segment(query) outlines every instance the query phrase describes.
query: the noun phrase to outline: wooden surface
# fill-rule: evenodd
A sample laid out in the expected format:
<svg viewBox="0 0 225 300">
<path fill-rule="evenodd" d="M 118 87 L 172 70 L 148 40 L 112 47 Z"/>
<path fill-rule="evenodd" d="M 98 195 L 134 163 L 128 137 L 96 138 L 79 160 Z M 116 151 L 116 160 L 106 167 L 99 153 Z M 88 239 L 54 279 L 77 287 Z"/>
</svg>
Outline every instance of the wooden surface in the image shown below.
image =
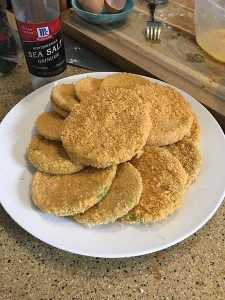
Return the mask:
<svg viewBox="0 0 225 300">
<path fill-rule="evenodd" d="M 168 4 L 162 6 L 158 6 L 156 13 L 157 18 L 163 21 L 162 36 L 161 44 L 153 44 L 145 39 L 145 30 L 148 13 L 146 6 L 146 1 L 137 0 L 135 3 L 135 8 L 126 21 L 121 23 L 108 26 L 100 26 L 88 23 L 78 17 L 72 9 L 65 11 L 62 15 L 63 31 L 76 40 L 82 43 L 118 66 L 123 70 L 150 76 L 154 76 L 164 81 L 174 85 L 184 90 L 200 101 L 214 111 L 223 118 L 225 115 L 225 64 L 217 62 L 200 49 L 195 41 L 193 16 L 194 14 L 194 0 L 170 0 Z M 200 54 L 204 56 L 204 62 L 198 63 L 193 61 L 193 54 Z"/>
</svg>

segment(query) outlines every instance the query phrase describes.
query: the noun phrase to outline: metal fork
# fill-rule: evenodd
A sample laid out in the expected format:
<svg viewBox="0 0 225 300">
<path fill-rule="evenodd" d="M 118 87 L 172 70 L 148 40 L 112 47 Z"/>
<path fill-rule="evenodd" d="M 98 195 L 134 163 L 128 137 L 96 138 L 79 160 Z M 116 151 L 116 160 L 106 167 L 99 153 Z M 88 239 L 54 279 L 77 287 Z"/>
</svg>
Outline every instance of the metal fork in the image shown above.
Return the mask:
<svg viewBox="0 0 225 300">
<path fill-rule="evenodd" d="M 146 34 L 146 39 L 151 41 L 153 42 L 157 42 L 160 40 L 161 28 L 161 22 L 155 21 L 154 16 L 155 11 L 157 3 L 153 0 L 152 0 L 148 3 L 148 7 L 150 14 L 150 20 L 147 21 Z"/>
</svg>

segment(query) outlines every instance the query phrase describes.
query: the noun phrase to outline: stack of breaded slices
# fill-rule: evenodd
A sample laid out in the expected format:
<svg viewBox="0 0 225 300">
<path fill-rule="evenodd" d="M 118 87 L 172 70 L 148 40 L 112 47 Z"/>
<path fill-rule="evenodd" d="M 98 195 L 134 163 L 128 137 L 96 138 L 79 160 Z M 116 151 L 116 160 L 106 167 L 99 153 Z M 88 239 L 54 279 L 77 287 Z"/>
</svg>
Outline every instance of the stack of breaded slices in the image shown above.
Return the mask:
<svg viewBox="0 0 225 300">
<path fill-rule="evenodd" d="M 102 79 L 88 77 L 70 84 L 63 84 L 54 86 L 51 93 L 51 100 L 54 111 L 42 113 L 37 119 L 35 125 L 37 134 L 32 139 L 27 149 L 27 154 L 30 161 L 37 170 L 32 180 L 32 200 L 42 211 L 60 216 L 72 216 L 75 221 L 91 226 L 110 223 L 116 220 L 125 223 L 148 223 L 162 220 L 174 212 L 182 205 L 186 190 L 196 178 L 202 167 L 202 156 L 199 148 L 200 136 L 200 129 L 199 124 L 189 105 L 181 95 L 171 87 L 153 83 L 141 76 L 125 73 L 117 73 Z"/>
</svg>

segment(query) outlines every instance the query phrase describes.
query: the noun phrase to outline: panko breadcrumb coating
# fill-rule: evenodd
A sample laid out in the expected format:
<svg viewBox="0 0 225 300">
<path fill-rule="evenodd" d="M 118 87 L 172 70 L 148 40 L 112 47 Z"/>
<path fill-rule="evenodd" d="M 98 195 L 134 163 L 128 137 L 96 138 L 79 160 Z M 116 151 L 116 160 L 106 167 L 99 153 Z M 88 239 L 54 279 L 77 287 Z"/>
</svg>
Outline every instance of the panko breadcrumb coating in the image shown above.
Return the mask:
<svg viewBox="0 0 225 300">
<path fill-rule="evenodd" d="M 72 160 L 78 161 L 86 165 L 102 168 L 130 160 L 135 155 L 140 153 L 147 140 L 151 126 L 149 114 L 148 106 L 134 91 L 127 89 L 117 88 L 115 89 L 108 89 L 100 90 L 87 97 L 85 101 L 80 103 L 71 113 L 64 122 L 61 139 L 64 147 Z"/>
<path fill-rule="evenodd" d="M 107 77 L 103 79 L 101 84 L 100 87 L 101 89 L 108 88 L 125 88 L 132 89 L 137 85 L 145 85 L 149 83 L 149 80 L 135 74 L 127 73 L 115 73 L 115 74 L 107 76 Z"/>
<path fill-rule="evenodd" d="M 40 171 L 51 174 L 69 174 L 80 171 L 84 168 L 84 165 L 75 162 L 71 160 L 66 152 L 62 146 L 62 143 L 58 141 L 53 141 L 47 140 L 41 136 L 34 136 L 31 141 L 29 145 L 27 150 L 27 154 L 28 158 L 32 165 Z"/>
<path fill-rule="evenodd" d="M 195 114 L 193 112 L 193 123 L 190 130 L 190 133 L 185 136 L 184 138 L 185 140 L 189 140 L 193 142 L 194 144 L 199 145 L 200 141 L 201 132 L 200 125 L 197 118 Z"/>
<path fill-rule="evenodd" d="M 145 146 L 143 155 L 138 159 L 134 158 L 131 162 L 141 174 L 143 183 L 143 190 L 141 198 L 138 204 L 125 216 L 121 220 L 126 223 L 145 223 L 163 220 L 164 219 L 180 207 L 183 201 L 187 180 L 187 175 L 179 160 L 164 148 L 149 146 Z"/>
<path fill-rule="evenodd" d="M 165 147 L 166 149 L 178 159 L 184 168 L 188 176 L 187 186 L 189 186 L 197 177 L 199 173 L 202 168 L 202 156 L 199 147 L 194 143 L 190 140 L 184 139 L 172 145 Z"/>
<path fill-rule="evenodd" d="M 68 111 L 61 108 L 52 101 L 52 106 L 55 112 L 59 114 L 61 116 L 65 118 L 69 115 L 69 112 Z"/>
<path fill-rule="evenodd" d="M 99 90 L 102 80 L 100 79 L 88 77 L 86 78 L 84 78 L 74 83 L 75 89 L 76 94 L 79 100 L 81 101 L 85 100 L 86 97 L 96 91 Z"/>
<path fill-rule="evenodd" d="M 200 125 L 188 102 L 174 89 L 168 86 L 152 83 L 147 79 L 135 74 L 125 73 L 116 73 L 103 79 L 88 77 L 73 83 L 54 86 L 51 93 L 51 101 L 54 112 L 45 112 L 38 117 L 35 123 L 36 130 L 39 135 L 33 137 L 27 149 L 27 156 L 37 171 L 33 177 L 31 186 L 32 200 L 44 212 L 60 216 L 72 216 L 74 220 L 91 227 L 97 225 L 113 222 L 118 219 L 126 224 L 147 223 L 163 220 L 175 211 L 182 205 L 186 189 L 197 177 L 202 167 L 202 158 L 199 146 L 200 140 Z"/>
<path fill-rule="evenodd" d="M 111 167 L 104 169 L 87 168 L 77 173 L 66 175 L 55 175 L 45 174 L 37 171 L 33 177 L 32 184 L 32 200 L 40 209 L 46 212 L 60 216 L 70 216 L 78 213 L 82 213 L 100 201 L 107 193 L 111 185 L 113 179 L 116 173 L 116 166 L 111 166 Z"/>
<path fill-rule="evenodd" d="M 35 122 L 35 128 L 37 132 L 37 133 L 41 135 L 47 139 L 54 140 L 61 140 L 61 136 L 62 126 L 64 118 L 55 112 L 45 112 L 38 116 L 38 117 Z"/>
<path fill-rule="evenodd" d="M 86 211 L 82 214 L 75 215 L 73 219 L 90 227 L 96 225 L 106 224 L 112 222 L 126 214 L 137 204 L 141 196 L 142 190 L 142 180 L 139 172 L 129 163 L 124 163 L 118 166 L 116 175 L 113 181 L 109 191 L 107 195 L 97 204 Z"/>
<path fill-rule="evenodd" d="M 53 87 L 51 93 L 51 99 L 55 104 L 61 108 L 70 112 L 73 108 L 75 103 L 76 104 L 79 103 L 79 102 L 76 95 L 74 84 L 61 84 Z"/>
<path fill-rule="evenodd" d="M 150 132 L 147 143 L 150 145 L 158 146 L 169 145 L 174 143 L 182 139 L 186 135 L 190 133 L 190 129 L 192 125 L 193 121 L 193 116 L 190 105 L 186 102 L 182 95 L 172 88 L 168 86 L 161 86 L 163 85 L 149 83 L 148 85 L 140 86 L 136 87 L 135 89 L 137 93 L 142 99 L 150 104 L 150 117 L 152 121 L 152 129 Z"/>
</svg>

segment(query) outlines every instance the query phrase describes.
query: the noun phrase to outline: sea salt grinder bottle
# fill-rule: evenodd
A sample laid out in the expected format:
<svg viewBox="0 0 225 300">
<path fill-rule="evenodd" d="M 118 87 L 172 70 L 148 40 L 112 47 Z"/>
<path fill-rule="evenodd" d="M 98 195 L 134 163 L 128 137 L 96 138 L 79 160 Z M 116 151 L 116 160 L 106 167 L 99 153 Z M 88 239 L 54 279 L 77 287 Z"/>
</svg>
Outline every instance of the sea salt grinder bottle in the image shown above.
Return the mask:
<svg viewBox="0 0 225 300">
<path fill-rule="evenodd" d="M 31 75 L 32 85 L 34 89 L 36 89 L 48 83 L 64 77 L 66 76 L 66 63 L 65 52 L 62 34 L 61 25 L 59 4 L 59 0 L 12 0 L 12 4 L 24 52 L 28 68 Z"/>
</svg>

